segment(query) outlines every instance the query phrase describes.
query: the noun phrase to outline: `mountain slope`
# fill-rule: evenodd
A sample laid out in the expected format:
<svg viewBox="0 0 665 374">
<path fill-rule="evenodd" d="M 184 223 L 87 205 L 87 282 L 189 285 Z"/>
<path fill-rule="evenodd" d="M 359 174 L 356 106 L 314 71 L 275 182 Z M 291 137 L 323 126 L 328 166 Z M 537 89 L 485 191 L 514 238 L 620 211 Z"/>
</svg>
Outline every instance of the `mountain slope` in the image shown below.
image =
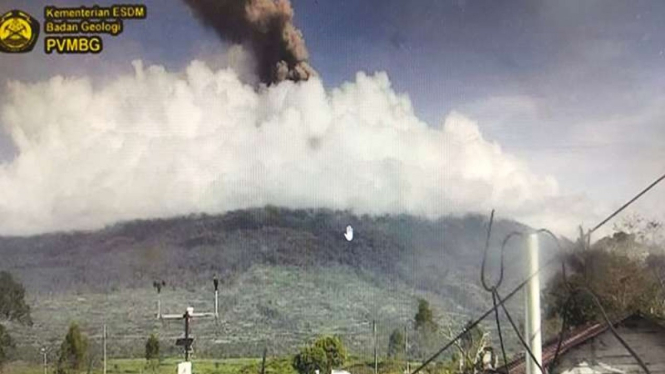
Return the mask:
<svg viewBox="0 0 665 374">
<path fill-rule="evenodd" d="M 489 306 L 488 295 L 479 286 L 480 264 L 487 226 L 486 218 L 477 216 L 447 217 L 432 221 L 411 216 L 356 216 L 347 212 L 320 210 L 295 210 L 268 207 L 234 212 L 216 216 L 199 215 L 169 219 L 136 221 L 118 224 L 96 232 L 59 233 L 29 237 L 0 238 L 0 269 L 9 270 L 25 284 L 33 307 L 36 326 L 30 329 L 13 326 L 23 347 L 45 340 L 57 343 L 70 320 L 80 321 L 91 335 L 99 334 L 104 320 L 118 343 L 110 345 L 111 351 L 123 355 L 140 352 L 143 341 L 150 332 L 159 332 L 167 347 L 180 334 L 181 326 L 172 322 L 164 326 L 154 319 L 156 298 L 151 282 L 163 279 L 168 285 L 162 292 L 164 312 L 182 312 L 185 306 L 192 305 L 198 310 L 211 309 L 212 277 L 220 276 L 222 322 L 216 325 L 210 321 L 197 321 L 195 327 L 198 351 L 216 355 L 258 354 L 264 341 L 281 342 L 275 349 L 287 352 L 316 334 L 332 332 L 342 335 L 351 346 L 361 351 L 369 344 L 368 321 L 379 319 L 382 334 L 387 336 L 395 326 L 407 324 L 415 312 L 418 297 L 428 297 L 440 318 L 460 322 Z M 493 227 L 493 260 L 505 235 L 512 231 L 528 231 L 527 227 L 515 222 L 498 220 Z M 507 271 L 506 284 L 515 283 L 521 276 L 519 244 L 507 250 L 506 262 L 512 271 Z M 346 241 L 342 233 L 348 224 L 354 226 L 353 242 Z"/>
</svg>

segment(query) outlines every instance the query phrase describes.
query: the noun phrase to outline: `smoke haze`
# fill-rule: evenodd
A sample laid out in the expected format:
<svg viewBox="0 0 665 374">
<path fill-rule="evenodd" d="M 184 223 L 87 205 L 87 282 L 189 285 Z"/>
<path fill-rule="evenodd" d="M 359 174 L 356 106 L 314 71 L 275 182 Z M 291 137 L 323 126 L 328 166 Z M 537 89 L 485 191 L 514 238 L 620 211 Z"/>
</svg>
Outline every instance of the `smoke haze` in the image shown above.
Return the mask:
<svg viewBox="0 0 665 374">
<path fill-rule="evenodd" d="M 194 11 L 197 16 L 207 25 L 213 28 L 222 39 L 237 43 L 247 44 L 256 57 L 258 73 L 260 80 L 265 83 L 276 83 L 284 80 L 301 81 L 316 75 L 315 71 L 308 63 L 309 56 L 302 33 L 293 24 L 294 11 L 289 0 L 184 0 Z"/>
</svg>

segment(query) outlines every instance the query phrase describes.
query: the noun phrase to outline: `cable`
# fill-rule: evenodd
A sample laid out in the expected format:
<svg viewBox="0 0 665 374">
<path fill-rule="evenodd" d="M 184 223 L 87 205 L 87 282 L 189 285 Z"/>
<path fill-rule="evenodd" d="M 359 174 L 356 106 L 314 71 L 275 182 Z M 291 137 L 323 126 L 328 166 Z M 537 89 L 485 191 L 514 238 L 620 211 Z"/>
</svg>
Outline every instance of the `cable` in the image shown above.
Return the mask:
<svg viewBox="0 0 665 374">
<path fill-rule="evenodd" d="M 557 247 L 557 249 L 560 255 L 563 256 L 564 252 L 559 240 L 550 230 L 546 229 L 543 228 L 536 231 L 536 233 L 544 233 L 550 236 L 554 241 Z M 564 283 L 569 289 L 570 290 L 572 289 L 569 283 L 567 276 L 565 264 L 565 259 L 562 257 L 561 260 L 561 266 L 562 276 Z"/>
<path fill-rule="evenodd" d="M 542 271 L 543 269 L 551 264 L 552 260 L 550 260 L 535 272 L 529 276 L 507 295 L 504 299 L 500 300 L 498 305 L 489 309 L 478 318 L 467 325 L 467 327 L 461 332 L 450 340 L 446 345 L 434 354 L 411 373 L 411 374 L 415 374 L 419 372 L 440 355 L 444 352 L 469 331 L 476 326 L 483 320 L 516 294 L 534 277 Z"/>
<path fill-rule="evenodd" d="M 503 280 L 504 268 L 504 260 L 505 248 L 510 239 L 517 236 L 523 236 L 523 233 L 515 231 L 508 234 L 504 239 L 501 246 L 500 269 L 500 275 L 495 285 L 491 286 L 491 287 L 487 285 L 484 274 L 487 257 L 494 214 L 494 209 L 491 212 L 485 248 L 481 266 L 481 282 L 485 290 L 492 293 L 493 304 L 496 308 L 496 300 L 502 301 L 497 289 L 501 284 Z M 523 338 L 512 318 L 505 305 L 501 304 L 503 310 L 518 338 L 525 349 L 532 359 L 541 370 L 543 372 L 542 367 L 529 347 Z M 506 357 L 498 311 L 498 309 L 495 309 L 495 318 L 504 361 L 504 365 L 509 373 L 507 366 L 508 362 Z"/>
<path fill-rule="evenodd" d="M 586 239 L 581 228 L 581 241 L 585 248 L 589 247 L 591 234 L 597 230 L 633 203 L 663 180 L 665 179 L 665 174 L 664 174 L 611 214 L 592 229 L 587 232 Z M 619 335 L 614 328 L 599 300 L 595 294 L 589 288 L 584 288 L 592 297 L 596 305 L 600 310 L 608 327 L 613 334 L 620 342 L 638 362 L 644 371 L 649 374 L 649 371 L 637 354 L 630 347 Z M 556 352 L 548 368 L 551 371 L 559 355 L 563 339 L 563 335 L 567 327 L 567 315 L 563 312 L 562 323 L 562 327 L 559 335 Z M 564 305 L 564 310 L 568 308 L 570 303 L 574 300 L 573 296 L 576 290 L 574 290 L 567 278 L 565 264 L 563 257 L 561 263 L 563 281 L 569 291 L 569 296 Z M 553 238 L 561 255 L 563 250 L 557 237 L 550 230 L 544 229 L 540 229 L 536 233 L 545 233 Z M 527 346 L 525 346 L 528 352 L 533 356 Z M 503 311 L 507 313 L 505 306 Z M 516 329 L 516 333 L 520 336 Z"/>
<path fill-rule="evenodd" d="M 596 231 L 640 198 L 650 190 L 665 179 L 665 174 L 663 174 L 632 198 L 590 230 L 584 235 L 580 226 L 581 241 L 587 250 L 590 246 L 590 238 L 592 233 Z M 638 362 L 644 371 L 648 374 L 650 373 L 646 366 L 636 353 L 620 336 L 615 330 L 599 300 L 595 294 L 588 288 L 584 288 L 592 297 L 597 307 L 599 308 L 604 319 L 611 332 Z M 569 299 L 572 299 L 573 293 L 572 288 L 566 279 L 564 261 L 562 261 L 562 272 L 565 284 L 569 287 L 570 294 Z M 554 365 L 558 356 L 562 340 L 562 334 L 560 336 L 555 355 L 550 365 L 550 370 Z M 560 250 L 561 249 L 558 240 L 551 232 L 546 231 L 554 238 Z M 565 312 L 562 324 L 562 333 L 566 324 Z M 566 307 L 568 300 L 563 306 Z"/>
<path fill-rule="evenodd" d="M 569 291 L 569 295 L 564 305 L 564 310 L 568 309 L 571 303 L 574 302 L 574 297 L 577 292 L 582 291 L 586 292 L 591 295 L 597 308 L 599 309 L 609 330 L 634 358 L 645 372 L 645 373 L 650 374 L 650 372 L 639 356 L 625 341 L 618 333 L 611 322 L 598 298 L 592 290 L 586 287 L 580 286 L 575 290 L 567 279 L 565 264 L 563 257 L 561 261 L 562 269 L 562 275 L 563 281 Z M 557 361 L 561 348 L 563 340 L 563 336 L 567 328 L 568 322 L 566 313 L 562 314 L 562 326 L 559 335 L 555 353 L 548 367 L 548 372 L 551 373 Z M 531 351 L 524 341 L 508 312 L 504 304 L 502 306 L 504 311 L 522 344 L 541 371 L 541 373 L 545 373 L 542 368 L 534 357 Z M 540 229 L 536 233 L 545 233 L 553 238 L 560 253 L 564 252 L 557 237 L 550 231 L 546 229 Z"/>
<path fill-rule="evenodd" d="M 633 357 L 647 374 L 650 374 L 650 372 L 644 363 L 634 350 L 632 349 L 618 333 L 611 322 L 597 296 L 590 288 L 579 286 L 575 289 L 567 279 L 565 264 L 563 257 L 561 261 L 563 282 L 568 289 L 569 295 L 564 305 L 564 310 L 568 309 L 571 303 L 574 302 L 574 297 L 577 292 L 582 291 L 586 292 L 591 295 L 596 306 L 600 311 L 608 328 L 617 339 Z M 552 372 L 559 355 L 565 331 L 568 323 L 567 318 L 567 314 L 563 312 L 562 321 L 562 326 L 560 331 L 556 350 L 555 354 L 548 367 L 548 372 Z M 537 233 L 545 233 L 551 236 L 554 240 L 560 253 L 564 252 L 557 237 L 550 231 L 546 229 L 539 229 Z M 630 204 L 622 207 L 609 217 L 613 217 Z M 639 196 L 643 195 L 648 189 L 641 192 Z M 609 219 L 604 220 L 605 224 Z M 634 197 L 631 201 L 636 201 Z M 589 233 L 594 232 L 592 229 Z M 541 367 L 541 372 L 544 372 Z M 598 224 L 596 227 L 600 227 Z"/>
<path fill-rule="evenodd" d="M 502 355 L 504 362 L 504 366 L 506 366 L 506 373 L 509 374 L 509 371 L 507 367 L 508 362 L 507 359 L 506 352 L 502 335 L 498 309 L 495 309 L 495 317 L 498 333 Z M 492 294 L 492 298 L 494 307 L 496 308 L 497 304 L 497 300 L 496 289 Z"/>
<path fill-rule="evenodd" d="M 504 270 L 503 255 L 507 243 L 513 236 L 524 235 L 518 232 L 513 232 L 506 236 L 502 244 L 500 276 L 495 286 L 490 287 L 485 283 L 484 273 L 487 254 L 489 247 L 489 240 L 494 213 L 492 210 L 487 238 L 481 268 L 481 282 L 487 291 L 493 290 L 499 300 L 498 305 L 496 304 L 477 319 L 466 326 L 463 331 L 452 339 L 438 351 L 419 366 L 410 374 L 416 374 L 424 368 L 441 354 L 493 312 L 498 319 L 497 311 L 499 306 L 503 309 L 518 337 L 543 374 L 544 371 L 522 338 L 517 328 L 504 305 L 506 301 L 511 298 L 545 268 L 551 264 L 557 258 L 553 258 L 548 261 L 535 272 L 529 276 L 509 293 L 504 300 L 500 298 L 497 291 L 498 286 L 502 283 Z M 621 212 L 640 198 L 647 192 L 665 179 L 664 174 L 594 227 L 585 234 L 581 230 L 582 245 L 588 249 L 591 234 L 604 225 Z M 591 295 L 602 314 L 610 330 L 614 335 L 636 360 L 647 374 L 651 373 L 639 357 L 617 333 L 596 296 L 590 289 L 586 289 Z M 562 342 L 566 324 L 565 318 L 559 337 L 559 341 L 555 355 L 550 367 L 557 360 Z M 536 233 L 545 233 L 551 236 L 555 241 L 559 250 L 562 251 L 558 238 L 547 229 L 540 229 Z M 562 274 L 569 290 L 572 290 L 565 272 L 565 261 L 562 257 Z"/>
<path fill-rule="evenodd" d="M 505 305 L 501 304 L 503 310 L 511 325 L 522 345 L 525 349 L 533 361 L 538 367 L 540 369 L 541 373 L 545 373 L 542 367 L 538 361 L 530 348 L 522 336 L 512 318 Z M 496 291 L 497 298 L 501 301 L 501 298 Z"/>
<path fill-rule="evenodd" d="M 489 244 L 492 228 L 495 209 L 492 209 L 490 216 L 487 233 L 483 256 L 482 258 L 481 271 L 481 283 L 486 291 L 491 291 L 491 289 L 496 287 L 501 282 L 503 274 L 503 251 L 501 254 L 501 274 L 499 280 L 495 286 L 491 287 L 488 286 L 485 279 L 485 266 L 489 248 Z"/>
<path fill-rule="evenodd" d="M 598 298 L 590 289 L 580 287 L 579 290 L 575 290 L 568 281 L 565 266 L 565 261 L 562 257 L 561 263 L 562 267 L 562 275 L 564 283 L 569 291 L 569 295 L 564 305 L 564 310 L 568 309 L 569 305 L 574 301 L 575 292 L 581 290 L 589 293 L 592 297 L 597 307 L 601 312 L 610 331 L 635 359 L 644 371 L 649 374 L 650 372 L 644 363 L 634 350 L 623 340 L 614 327 Z M 524 340 L 505 305 L 501 303 L 501 306 L 522 345 L 531 358 L 541 371 L 541 373 L 546 373 Z M 561 329 L 559 334 L 557 346 L 554 356 L 548 367 L 548 372 L 552 372 L 561 350 L 564 334 L 567 328 L 568 323 L 566 313 L 563 313 L 563 320 Z M 554 240 L 558 249 L 562 254 L 563 250 L 557 237 L 550 231 L 546 229 L 541 229 L 536 232 L 550 235 Z M 493 289 L 493 303 L 496 298 L 502 301 L 496 289 Z M 506 373 L 510 373 L 506 362 L 505 366 Z M 504 245 L 510 237 L 509 234 L 504 241 Z M 503 343 L 501 340 L 502 348 L 503 350 Z M 498 315 L 497 317 L 497 325 L 498 323 Z"/>
<path fill-rule="evenodd" d="M 591 295 L 596 305 L 600 311 L 607 325 L 612 333 L 617 339 L 629 352 L 638 363 L 645 372 L 645 373 L 650 374 L 650 372 L 645 364 L 637 354 L 625 341 L 618 333 L 611 322 L 597 296 L 590 288 L 584 287 L 580 287 L 579 290 L 584 291 Z"/>
<path fill-rule="evenodd" d="M 481 268 L 481 283 L 483 287 L 486 291 L 490 292 L 494 289 L 498 289 L 503 281 L 504 271 L 504 256 L 505 248 L 508 242 L 512 237 L 524 235 L 520 232 L 514 231 L 508 234 L 504 240 L 501 247 L 500 262 L 500 269 L 499 278 L 495 284 L 491 287 L 487 285 L 485 278 L 485 270 L 487 258 L 492 227 L 493 226 L 494 208 L 491 212 L 490 218 L 484 251 L 482 259 Z"/>
<path fill-rule="evenodd" d="M 586 290 L 592 295 L 606 322 L 609 328 L 612 333 L 619 341 L 629 352 L 635 359 L 646 373 L 650 374 L 650 372 L 646 365 L 637 354 L 618 333 L 609 319 L 605 311 L 597 297 L 591 290 Z"/>
<path fill-rule="evenodd" d="M 503 340 L 498 310 L 496 300 L 502 301 L 497 289 L 501 284 L 503 280 L 504 268 L 504 259 L 505 247 L 511 238 L 517 236 L 524 236 L 521 232 L 514 231 L 508 234 L 504 239 L 501 246 L 500 269 L 500 275 L 495 285 L 488 286 L 485 279 L 485 268 L 488 252 L 494 214 L 494 208 L 490 215 L 485 247 L 482 260 L 481 269 L 481 282 L 485 290 L 492 293 L 493 304 L 494 306 L 495 318 L 505 366 L 508 373 L 508 362 L 506 356 Z M 501 303 L 502 308 L 521 343 L 536 365 L 543 371 L 542 367 L 531 350 L 528 345 L 524 340 L 506 307 Z"/>
<path fill-rule="evenodd" d="M 536 358 L 530 347 L 525 341 L 507 309 L 505 305 L 501 306 L 514 331 L 520 342 L 530 357 L 543 374 L 545 372 Z M 510 239 L 510 238 L 518 235 L 523 237 L 523 233 L 512 232 L 506 236 L 502 244 L 501 253 L 502 251 L 502 258 L 505 251 L 505 247 Z M 536 234 L 543 233 L 549 234 L 555 241 L 560 252 L 563 252 L 558 239 L 552 232 L 546 229 L 541 229 L 536 231 Z M 568 283 L 565 268 L 565 263 L 562 257 L 562 272 L 565 283 L 570 290 L 570 286 Z M 563 335 L 565 331 L 565 326 L 563 324 L 559 335 L 559 341 L 562 341 Z M 497 290 L 495 288 L 494 293 L 497 298 L 501 300 Z M 509 373 L 508 365 L 507 361 L 504 367 L 506 368 L 506 372 Z M 555 358 L 558 356 L 558 351 L 560 348 L 559 346 Z M 502 261 L 501 267 L 504 266 Z M 503 274 L 503 268 L 501 272 Z"/>
<path fill-rule="evenodd" d="M 594 228 L 589 231 L 588 235 L 594 232 L 605 224 L 626 208 L 629 206 L 646 193 L 662 181 L 665 180 L 665 174 L 664 174 L 658 178 L 647 187 L 630 200 L 601 222 L 594 227 Z"/>
<path fill-rule="evenodd" d="M 560 353 L 561 347 L 562 346 L 564 333 L 567 329 L 568 321 L 567 315 L 565 312 L 562 317 L 562 324 L 560 332 L 558 336 L 557 349 L 556 347 L 555 353 L 548 367 L 548 373 L 552 373 L 556 365 L 556 362 Z M 569 301 L 571 303 L 573 299 L 570 293 L 564 305 L 564 310 L 567 309 Z"/>
<path fill-rule="evenodd" d="M 481 282 L 484 288 L 492 293 L 492 298 L 497 329 L 504 364 L 508 363 L 502 333 L 497 304 L 497 293 L 496 289 L 501 283 L 503 279 L 503 268 L 504 270 L 503 262 L 504 258 L 502 249 L 501 256 L 500 276 L 495 285 L 491 287 L 488 286 L 485 279 L 485 267 L 489 246 L 494 215 L 494 208 L 491 212 L 489 222 L 481 268 Z"/>
<path fill-rule="evenodd" d="M 557 247 L 559 254 L 561 256 L 561 269 L 563 282 L 567 289 L 568 289 L 569 295 L 564 305 L 564 310 L 568 309 L 570 303 L 574 300 L 572 296 L 574 291 L 567 277 L 564 254 L 559 239 L 549 229 L 539 229 L 536 233 L 544 233 L 550 236 L 554 241 Z M 551 373 L 558 358 L 562 344 L 564 335 L 568 327 L 567 314 L 563 312 L 562 321 L 562 325 L 558 335 L 557 348 L 548 368 L 548 372 Z"/>
</svg>

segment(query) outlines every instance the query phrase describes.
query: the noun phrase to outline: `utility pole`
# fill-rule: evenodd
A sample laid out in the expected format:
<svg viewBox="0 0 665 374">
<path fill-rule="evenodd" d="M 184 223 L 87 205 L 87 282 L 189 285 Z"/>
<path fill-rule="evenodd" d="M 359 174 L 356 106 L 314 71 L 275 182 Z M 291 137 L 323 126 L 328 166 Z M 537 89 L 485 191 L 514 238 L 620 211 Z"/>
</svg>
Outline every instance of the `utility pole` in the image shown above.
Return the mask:
<svg viewBox="0 0 665 374">
<path fill-rule="evenodd" d="M 406 372 L 407 374 L 410 373 L 409 361 L 408 352 L 408 327 L 406 326 L 404 326 L 404 332 L 405 342 L 404 349 L 406 365 Z"/>
<path fill-rule="evenodd" d="M 262 358 L 261 373 L 261 374 L 265 374 L 265 367 L 267 351 L 267 347 L 265 344 L 264 346 Z"/>
<path fill-rule="evenodd" d="M 104 324 L 103 329 L 103 374 L 107 374 L 107 333 L 106 324 Z"/>
<path fill-rule="evenodd" d="M 43 366 L 44 374 L 47 374 L 47 351 L 45 347 L 41 347 L 40 351 L 43 356 Z"/>
<path fill-rule="evenodd" d="M 156 314 L 157 319 L 161 319 L 161 290 L 166 284 L 164 280 L 160 281 L 155 281 L 153 282 L 153 286 L 157 291 L 158 295 L 157 300 L 157 316 Z"/>
<path fill-rule="evenodd" d="M 525 313 L 526 311 L 525 326 L 526 342 L 537 362 L 534 361 L 529 354 L 525 354 L 526 362 L 526 374 L 543 374 L 537 366 L 542 363 L 541 315 L 540 314 L 540 285 L 539 274 L 530 279 L 525 289 Z M 528 236 L 527 263 L 527 277 L 538 272 L 539 266 L 539 240 L 537 233 L 533 233 Z"/>
<path fill-rule="evenodd" d="M 214 277 L 213 280 L 214 288 L 215 292 L 215 296 L 214 311 L 215 318 L 217 321 L 218 315 L 218 288 L 219 282 L 217 277 Z"/>
<path fill-rule="evenodd" d="M 189 323 L 191 316 L 192 313 L 193 315 L 193 308 L 189 307 L 191 308 L 187 308 L 187 310 L 183 317 L 184 318 L 185 328 L 185 361 L 188 362 L 189 360 L 189 353 L 191 349 L 191 346 L 193 341 L 189 339 Z"/>
<path fill-rule="evenodd" d="M 373 326 L 373 333 L 374 353 L 374 374 L 378 374 L 378 362 L 377 341 L 377 329 L 376 320 L 373 320 L 372 324 Z"/>
</svg>

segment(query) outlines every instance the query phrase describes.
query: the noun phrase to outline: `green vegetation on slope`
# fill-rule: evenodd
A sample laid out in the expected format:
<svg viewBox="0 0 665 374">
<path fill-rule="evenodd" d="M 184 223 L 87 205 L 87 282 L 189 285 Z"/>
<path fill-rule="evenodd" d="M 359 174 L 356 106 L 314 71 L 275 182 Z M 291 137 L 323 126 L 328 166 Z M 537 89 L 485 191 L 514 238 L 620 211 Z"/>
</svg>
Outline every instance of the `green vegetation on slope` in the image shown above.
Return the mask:
<svg viewBox="0 0 665 374">
<path fill-rule="evenodd" d="M 356 216 L 350 213 L 324 210 L 293 210 L 268 207 L 232 212 L 217 216 L 199 215 L 169 219 L 128 222 L 94 232 L 59 233 L 24 238 L 20 237 L 0 238 L 1 268 L 12 269 L 26 286 L 29 304 L 33 307 L 35 327 L 10 326 L 19 346 L 18 357 L 33 361 L 39 361 L 38 346 L 57 346 L 70 323 L 77 322 L 89 338 L 91 355 L 100 355 L 102 325 L 107 324 L 109 332 L 109 352 L 114 357 L 143 357 L 145 339 L 152 333 L 157 334 L 164 356 L 178 353 L 172 342 L 182 334 L 182 324 L 174 322 L 162 323 L 155 318 L 157 293 L 152 284 L 165 281 L 161 291 L 162 311 L 181 314 L 187 305 L 204 312 L 212 309 L 212 277 L 220 276 L 220 322 L 200 319 L 194 321 L 195 353 L 199 357 L 258 357 L 266 344 L 275 354 L 292 353 L 303 343 L 321 334 L 338 334 L 351 349 L 366 354 L 371 340 L 370 320 L 378 320 L 380 341 L 386 341 L 395 326 L 410 325 L 418 298 L 424 297 L 432 303 L 439 319 L 463 323 L 467 316 L 488 306 L 487 296 L 478 285 L 479 262 L 487 223 L 485 218 L 476 216 L 454 217 L 430 220 L 409 216 Z M 499 245 L 505 233 L 526 228 L 511 221 L 497 221 L 494 227 L 494 244 Z M 348 243 L 342 235 L 347 224 L 353 225 L 357 236 Z M 506 258 L 512 266 L 518 266 L 516 248 L 510 248 Z M 513 273 L 508 274 L 507 284 L 516 279 Z"/>
</svg>

